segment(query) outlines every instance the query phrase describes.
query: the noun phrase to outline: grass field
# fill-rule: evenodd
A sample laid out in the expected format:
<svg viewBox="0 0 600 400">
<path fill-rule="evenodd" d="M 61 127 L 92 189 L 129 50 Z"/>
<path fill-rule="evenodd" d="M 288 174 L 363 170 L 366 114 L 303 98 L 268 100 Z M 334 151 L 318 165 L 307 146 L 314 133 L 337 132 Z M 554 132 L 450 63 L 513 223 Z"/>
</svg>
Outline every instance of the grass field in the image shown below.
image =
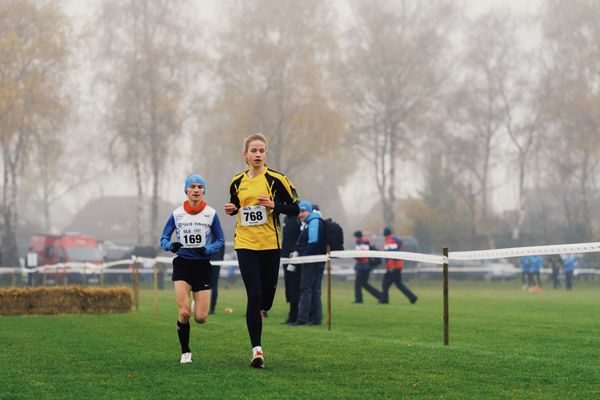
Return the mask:
<svg viewBox="0 0 600 400">
<path fill-rule="evenodd" d="M 541 293 L 530 293 L 519 290 L 517 282 L 480 283 L 450 282 L 450 347 L 443 346 L 441 285 L 434 282 L 411 282 L 410 286 L 420 298 L 413 306 L 396 290 L 392 291 L 389 305 L 378 305 L 372 297 L 365 297 L 365 304 L 354 305 L 351 282 L 337 283 L 333 289 L 333 329 L 329 332 L 325 326 L 290 327 L 281 324 L 287 313 L 281 289 L 263 331 L 266 368 L 260 371 L 249 368 L 250 346 L 244 320 L 245 296 L 241 284 L 230 290 L 221 290 L 216 314 L 204 326 L 192 325 L 191 340 L 194 363 L 179 365 L 179 347 L 175 327 L 177 313 L 173 294 L 169 289 L 159 293 L 159 314 L 152 314 L 152 290 L 142 290 L 140 310 L 129 314 L 0 317 L 0 399 L 58 398 L 62 399 L 267 398 L 363 399 L 386 398 L 500 398 L 504 399 L 527 398 L 585 399 L 600 398 L 600 283 L 579 284 L 572 292 L 547 290 Z M 232 315 L 222 312 L 227 305 L 234 309 Z"/>
</svg>

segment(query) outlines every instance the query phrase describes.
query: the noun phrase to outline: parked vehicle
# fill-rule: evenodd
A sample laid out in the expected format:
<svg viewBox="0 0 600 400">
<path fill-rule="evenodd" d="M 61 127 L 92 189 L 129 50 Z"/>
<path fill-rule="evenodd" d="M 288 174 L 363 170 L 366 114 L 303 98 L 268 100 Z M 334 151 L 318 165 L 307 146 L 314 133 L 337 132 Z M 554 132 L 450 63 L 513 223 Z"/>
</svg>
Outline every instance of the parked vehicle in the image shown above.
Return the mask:
<svg viewBox="0 0 600 400">
<path fill-rule="evenodd" d="M 82 263 L 86 262 L 96 264 L 100 264 L 104 262 L 100 246 L 94 237 L 76 233 L 67 233 L 65 234 L 35 234 L 31 237 L 30 246 L 33 251 L 38 254 L 38 266 L 53 265 L 60 263 Z M 67 266 L 62 269 L 58 268 L 42 275 L 38 277 L 37 281 L 46 280 L 57 283 L 66 281 L 69 283 L 84 283 L 84 279 L 81 268 L 76 268 Z"/>
<path fill-rule="evenodd" d="M 88 262 L 100 264 L 104 261 L 101 250 L 96 239 L 91 236 L 87 235 L 71 233 L 57 235 L 53 234 L 36 234 L 32 236 L 30 243 L 31 249 L 38 254 L 39 265 L 48 265 L 69 262 Z"/>
<path fill-rule="evenodd" d="M 517 275 L 517 271 L 512 263 L 504 259 L 485 260 L 475 260 L 451 261 L 449 265 L 452 276 L 455 279 L 483 279 L 487 281 L 499 279 L 512 279 Z"/>
<path fill-rule="evenodd" d="M 511 279 L 516 277 L 518 271 L 512 263 L 505 259 L 496 259 L 492 260 L 487 260 L 487 263 L 484 265 L 491 270 L 486 277 L 487 280 L 498 279 Z"/>
<path fill-rule="evenodd" d="M 110 241 L 100 241 L 99 244 L 102 251 L 103 257 L 106 262 L 121 260 L 130 258 L 131 253 L 133 248 L 132 246 L 119 245 L 114 243 Z"/>
</svg>

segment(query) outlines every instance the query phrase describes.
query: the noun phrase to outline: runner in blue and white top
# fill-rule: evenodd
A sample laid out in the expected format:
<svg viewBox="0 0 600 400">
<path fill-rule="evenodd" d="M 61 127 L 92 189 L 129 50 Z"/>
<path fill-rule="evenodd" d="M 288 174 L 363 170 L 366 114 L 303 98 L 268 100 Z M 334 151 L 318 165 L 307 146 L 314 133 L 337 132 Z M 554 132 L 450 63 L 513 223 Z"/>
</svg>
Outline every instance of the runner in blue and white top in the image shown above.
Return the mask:
<svg viewBox="0 0 600 400">
<path fill-rule="evenodd" d="M 177 328 L 182 351 L 181 364 L 192 362 L 192 355 L 189 345 L 190 326 L 189 321 L 192 312 L 197 323 L 201 324 L 206 321 L 210 304 L 212 267 L 209 260 L 211 255 L 219 252 L 224 245 L 223 233 L 216 210 L 207 205 L 203 198 L 206 191 L 204 179 L 198 175 L 190 175 L 185 182 L 184 191 L 189 198 L 182 205 L 172 212 L 163 230 L 161 241 L 161 247 L 166 251 L 170 251 L 177 254 L 173 261 L 173 278 L 179 312 Z M 190 307 L 190 290 L 193 295 L 192 307 Z M 171 241 L 171 237 L 175 231 L 176 241 Z"/>
</svg>

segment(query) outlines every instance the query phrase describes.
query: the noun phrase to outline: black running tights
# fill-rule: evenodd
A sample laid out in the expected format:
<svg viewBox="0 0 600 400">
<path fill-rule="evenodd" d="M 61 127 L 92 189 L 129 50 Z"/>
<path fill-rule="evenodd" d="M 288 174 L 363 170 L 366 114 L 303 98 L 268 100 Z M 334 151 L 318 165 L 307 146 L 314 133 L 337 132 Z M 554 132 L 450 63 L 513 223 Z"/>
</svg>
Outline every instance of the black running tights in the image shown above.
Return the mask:
<svg viewBox="0 0 600 400">
<path fill-rule="evenodd" d="M 261 346 L 262 325 L 261 310 L 268 311 L 272 306 L 277 286 L 280 260 L 280 250 L 256 250 L 238 249 L 237 253 L 240 270 L 245 286 L 247 294 L 247 298 L 246 321 L 252 347 Z"/>
</svg>

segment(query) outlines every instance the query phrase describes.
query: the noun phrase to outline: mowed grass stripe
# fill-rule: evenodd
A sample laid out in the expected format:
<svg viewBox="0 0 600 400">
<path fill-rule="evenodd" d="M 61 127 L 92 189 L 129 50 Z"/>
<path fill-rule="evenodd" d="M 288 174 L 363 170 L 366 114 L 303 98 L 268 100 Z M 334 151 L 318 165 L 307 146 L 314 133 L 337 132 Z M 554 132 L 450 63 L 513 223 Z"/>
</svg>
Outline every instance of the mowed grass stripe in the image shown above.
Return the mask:
<svg viewBox="0 0 600 400">
<path fill-rule="evenodd" d="M 154 316 L 152 290 L 142 290 L 140 310 L 131 314 L 0 317 L 0 367 L 3 372 L 0 381 L 0 398 L 190 398 L 400 398 L 592 398 L 600 396 L 598 300 L 600 296 L 599 286 L 596 282 L 581 284 L 572 292 L 547 290 L 541 294 L 520 291 L 516 282 L 480 283 L 452 281 L 450 289 L 450 347 L 443 347 L 441 286 L 436 282 L 409 282 L 420 299 L 413 306 L 397 291 L 391 291 L 390 305 L 379 305 L 366 293 L 365 304 L 354 305 L 352 282 L 336 282 L 333 289 L 333 329 L 330 333 L 325 327 L 292 327 L 281 325 L 288 312 L 281 289 L 262 333 L 267 368 L 261 372 L 248 368 L 250 349 L 244 318 L 245 294 L 239 282 L 234 289 L 220 291 L 217 313 L 204 326 L 192 325 L 191 340 L 195 363 L 183 366 L 178 363 L 179 349 L 175 327 L 177 311 L 172 290 L 159 292 L 159 314 Z M 225 305 L 234 308 L 233 314 L 223 313 Z"/>
</svg>

